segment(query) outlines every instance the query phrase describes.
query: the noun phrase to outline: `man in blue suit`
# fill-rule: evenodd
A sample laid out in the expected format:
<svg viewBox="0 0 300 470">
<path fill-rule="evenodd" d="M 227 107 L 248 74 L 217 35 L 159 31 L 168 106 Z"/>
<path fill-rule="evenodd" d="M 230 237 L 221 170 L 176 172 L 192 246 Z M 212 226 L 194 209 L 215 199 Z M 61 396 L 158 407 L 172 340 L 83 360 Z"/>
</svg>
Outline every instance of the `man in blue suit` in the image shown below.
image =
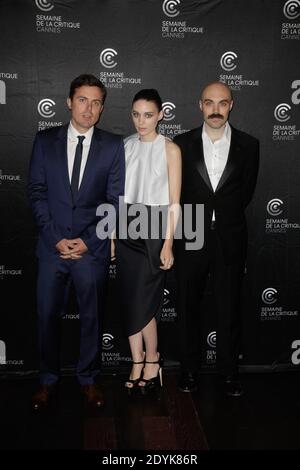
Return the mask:
<svg viewBox="0 0 300 470">
<path fill-rule="evenodd" d="M 77 376 L 86 400 L 91 405 L 98 407 L 103 405 L 103 396 L 99 388 L 95 387 L 95 378 L 99 374 L 101 333 L 102 303 L 110 256 L 110 240 L 97 238 L 96 227 L 100 219 L 96 215 L 97 206 L 110 203 L 118 210 L 119 196 L 123 195 L 125 166 L 123 142 L 121 138 L 95 127 L 103 110 L 106 93 L 104 85 L 94 75 L 81 75 L 72 81 L 67 103 L 71 113 L 70 124 L 38 132 L 34 143 L 30 167 L 28 189 L 30 202 L 39 231 L 37 254 L 39 262 L 37 289 L 37 298 L 39 330 L 40 376 L 41 387 L 33 397 L 33 408 L 37 410 L 47 406 L 54 393 L 59 377 L 59 321 L 69 283 L 72 279 L 76 293 L 80 316 L 81 327 L 79 360 L 77 366 Z"/>
</svg>

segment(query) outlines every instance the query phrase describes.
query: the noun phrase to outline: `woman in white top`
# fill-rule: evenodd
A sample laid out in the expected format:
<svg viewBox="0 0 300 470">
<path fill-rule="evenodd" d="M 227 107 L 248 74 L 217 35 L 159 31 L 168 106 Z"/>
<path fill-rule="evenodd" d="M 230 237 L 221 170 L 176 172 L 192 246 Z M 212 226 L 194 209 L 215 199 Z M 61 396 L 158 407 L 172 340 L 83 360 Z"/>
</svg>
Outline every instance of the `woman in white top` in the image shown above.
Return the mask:
<svg viewBox="0 0 300 470">
<path fill-rule="evenodd" d="M 128 391 L 139 390 L 146 392 L 159 388 L 162 384 L 162 360 L 157 350 L 157 323 L 162 309 L 165 272 L 173 266 L 174 260 L 172 248 L 178 213 L 181 185 L 181 156 L 179 147 L 170 140 L 157 133 L 158 122 L 163 118 L 162 101 L 157 91 L 153 89 L 144 89 L 135 95 L 132 105 L 132 117 L 137 133 L 125 140 L 126 175 L 125 185 L 126 235 L 124 237 L 124 221 L 120 216 L 118 238 L 116 246 L 117 268 L 126 330 L 129 340 L 133 364 L 129 379 L 125 384 Z M 135 217 L 136 208 L 140 210 Z M 161 211 L 161 218 L 157 216 Z"/>
</svg>

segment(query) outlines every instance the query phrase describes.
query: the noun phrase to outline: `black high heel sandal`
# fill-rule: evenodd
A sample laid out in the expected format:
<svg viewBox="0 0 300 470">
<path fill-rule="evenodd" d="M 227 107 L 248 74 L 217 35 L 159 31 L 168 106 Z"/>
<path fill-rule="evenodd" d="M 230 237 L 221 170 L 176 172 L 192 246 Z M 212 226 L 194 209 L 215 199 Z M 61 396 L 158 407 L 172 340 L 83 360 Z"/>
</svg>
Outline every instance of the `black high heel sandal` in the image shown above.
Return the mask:
<svg viewBox="0 0 300 470">
<path fill-rule="evenodd" d="M 146 394 L 153 391 L 158 391 L 162 386 L 163 385 L 162 376 L 163 358 L 161 358 L 159 354 L 158 352 L 159 358 L 157 361 L 150 361 L 144 360 L 145 364 L 159 364 L 159 368 L 156 376 L 149 379 L 144 379 L 143 376 L 139 382 L 139 389 L 140 387 L 142 393 Z M 144 383 L 144 385 L 140 385 L 140 381 Z"/>
<path fill-rule="evenodd" d="M 125 387 L 129 393 L 131 392 L 138 387 L 139 382 L 142 380 L 143 371 L 143 367 L 142 369 L 139 377 L 135 379 L 131 379 L 129 378 L 125 383 Z M 132 361 L 132 364 L 145 364 L 145 352 L 144 355 L 144 360 L 140 361 Z"/>
</svg>

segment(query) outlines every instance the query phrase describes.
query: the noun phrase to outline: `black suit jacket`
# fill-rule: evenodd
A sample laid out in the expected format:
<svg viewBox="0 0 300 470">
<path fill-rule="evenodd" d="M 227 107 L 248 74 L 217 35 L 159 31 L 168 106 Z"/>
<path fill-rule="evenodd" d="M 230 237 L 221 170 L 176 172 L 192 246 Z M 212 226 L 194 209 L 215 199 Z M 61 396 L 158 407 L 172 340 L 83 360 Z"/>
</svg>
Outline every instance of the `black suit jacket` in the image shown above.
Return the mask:
<svg viewBox="0 0 300 470">
<path fill-rule="evenodd" d="M 225 260 L 229 263 L 238 261 L 245 257 L 247 242 L 247 232 L 245 210 L 253 195 L 257 178 L 259 162 L 259 141 L 253 137 L 232 127 L 231 143 L 227 163 L 215 192 L 212 188 L 206 167 L 203 153 L 202 126 L 175 137 L 174 142 L 180 147 L 182 154 L 182 185 L 181 204 L 204 204 L 204 244 L 208 237 L 213 210 L 215 210 L 216 226 L 217 233 L 220 239 Z"/>
</svg>

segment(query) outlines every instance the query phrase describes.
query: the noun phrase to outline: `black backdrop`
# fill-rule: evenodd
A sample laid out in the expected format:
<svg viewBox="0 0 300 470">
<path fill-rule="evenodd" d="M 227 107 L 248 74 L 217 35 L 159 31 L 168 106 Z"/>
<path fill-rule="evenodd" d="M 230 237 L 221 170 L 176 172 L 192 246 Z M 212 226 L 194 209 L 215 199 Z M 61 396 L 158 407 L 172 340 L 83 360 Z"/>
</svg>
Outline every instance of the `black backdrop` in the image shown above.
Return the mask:
<svg viewBox="0 0 300 470">
<path fill-rule="evenodd" d="M 65 123 L 69 117 L 65 102 L 70 81 L 81 73 L 93 73 L 105 82 L 108 88 L 107 104 L 100 125 L 105 129 L 125 136 L 133 132 L 130 116 L 130 103 L 135 92 L 142 88 L 153 87 L 158 89 L 164 101 L 165 118 L 160 127 L 161 131 L 170 137 L 199 125 L 202 119 L 197 104 L 202 86 L 210 81 L 219 79 L 228 83 L 233 91 L 236 104 L 230 119 L 233 125 L 259 138 L 261 142 L 261 163 L 257 191 L 248 211 L 249 233 L 249 252 L 243 292 L 243 341 L 240 362 L 244 368 L 273 370 L 287 368 L 300 369 L 300 295 L 299 290 L 300 268 L 300 172 L 299 153 L 300 131 L 300 72 L 299 68 L 300 38 L 300 0 L 198 0 L 52 0 L 0 0 L 1 55 L 0 60 L 0 175 L 1 231 L 0 275 L 1 297 L 0 333 L 0 372 L 4 374 L 28 374 L 38 369 L 35 291 L 36 262 L 34 254 L 36 231 L 26 198 L 27 173 L 33 139 L 37 130 Z M 122 310 L 115 287 L 116 270 L 113 264 L 110 269 L 108 306 L 103 339 L 104 366 L 118 368 L 129 361 L 128 341 L 122 336 L 121 325 Z M 166 288 L 162 321 L 160 325 L 160 348 L 172 366 L 178 359 L 178 328 L 175 301 L 176 288 L 174 275 L 170 272 Z M 64 370 L 72 369 L 78 349 L 78 332 L 79 322 L 76 304 L 71 296 L 63 320 L 62 363 Z M 216 335 L 209 285 L 203 303 L 198 305 L 204 317 L 199 340 L 202 347 L 203 366 L 214 368 Z"/>
</svg>

